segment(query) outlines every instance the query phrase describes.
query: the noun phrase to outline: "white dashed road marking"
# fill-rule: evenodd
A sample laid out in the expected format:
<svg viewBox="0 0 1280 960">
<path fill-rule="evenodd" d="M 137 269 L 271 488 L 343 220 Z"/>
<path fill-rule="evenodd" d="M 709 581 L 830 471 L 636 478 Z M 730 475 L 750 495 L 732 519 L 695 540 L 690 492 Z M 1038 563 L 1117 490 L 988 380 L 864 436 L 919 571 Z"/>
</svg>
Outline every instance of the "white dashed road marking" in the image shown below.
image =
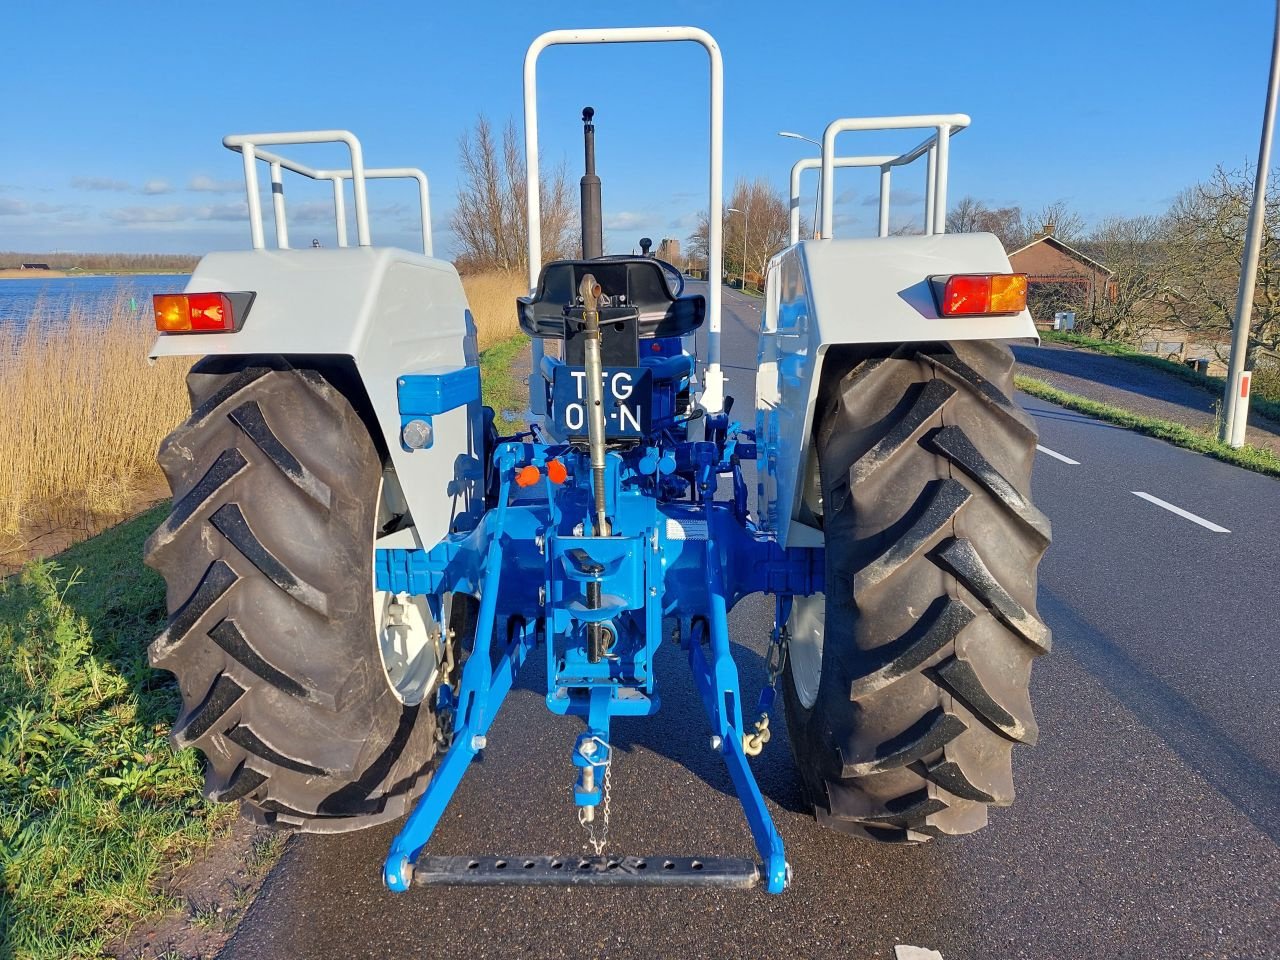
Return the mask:
<svg viewBox="0 0 1280 960">
<path fill-rule="evenodd" d="M 1160 507 L 1214 532 L 1225 533 L 1232 532 L 1226 528 L 1198 516 L 1145 492 L 1132 491 L 1133 494 Z"/>
<path fill-rule="evenodd" d="M 1045 454 L 1069 465 L 1080 465 L 1080 462 L 1041 445 L 1037 444 L 1037 450 Z"/>
</svg>

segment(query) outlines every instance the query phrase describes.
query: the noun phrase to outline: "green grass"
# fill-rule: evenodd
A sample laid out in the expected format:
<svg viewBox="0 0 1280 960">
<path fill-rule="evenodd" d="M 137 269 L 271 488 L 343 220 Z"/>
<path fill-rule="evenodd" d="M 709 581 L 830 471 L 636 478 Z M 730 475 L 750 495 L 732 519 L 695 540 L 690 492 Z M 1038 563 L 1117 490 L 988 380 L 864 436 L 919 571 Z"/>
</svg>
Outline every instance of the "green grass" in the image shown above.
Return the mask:
<svg viewBox="0 0 1280 960">
<path fill-rule="evenodd" d="M 201 797 L 201 762 L 193 752 L 173 753 L 166 736 L 181 699 L 171 675 L 150 670 L 145 649 L 165 621 L 164 582 L 140 562 L 143 542 L 164 516 L 166 507 L 159 507 L 66 551 L 58 560 L 29 563 L 20 574 L 0 582 L 0 956 L 20 958 L 92 957 L 140 916 L 173 905 L 157 889 L 157 879 L 206 845 L 234 815 L 234 807 L 212 806 Z"/>
<path fill-rule="evenodd" d="M 146 647 L 166 622 L 163 579 L 141 563 L 143 543 L 167 513 L 167 503 L 72 547 L 53 560 L 31 562 L 18 574 L 0 582 L 0 960 L 28 960 L 100 956 L 104 947 L 144 916 L 178 905 L 160 891 L 158 881 L 199 852 L 236 817 L 236 806 L 211 804 L 203 799 L 201 762 L 195 751 L 172 752 L 167 735 L 182 701 L 172 674 L 149 669 Z M 483 351 L 481 359 L 484 401 L 497 409 L 525 410 L 528 391 L 509 370 L 529 340 L 523 334 Z M 268 869 L 282 850 L 284 837 L 275 835 L 254 847 L 247 864 L 251 871 Z M 193 924 L 217 927 L 225 918 L 198 908 L 190 913 Z"/>
<path fill-rule="evenodd" d="M 1024 376 L 1015 376 L 1016 388 L 1036 397 L 1116 425 L 1142 433 L 1237 466 L 1280 479 L 1280 457 L 1268 450 L 1246 446 L 1235 450 L 1212 436 L 1176 422 L 1137 414 L 1112 405 L 1103 403 L 1060 390 L 1042 381 Z"/>
<path fill-rule="evenodd" d="M 1162 371 L 1220 397 L 1225 389 L 1225 378 L 1200 373 L 1178 362 L 1150 354 L 1142 353 L 1132 346 L 1127 344 L 1096 339 L 1072 332 L 1050 330 L 1041 332 L 1042 339 L 1048 342 L 1063 343 L 1087 348 L 1095 352 L 1118 357 Z M 1272 397 L 1260 392 L 1256 381 L 1250 401 L 1251 410 L 1280 424 L 1280 396 Z"/>
<path fill-rule="evenodd" d="M 526 426 L 522 417 L 508 422 L 501 417 L 505 410 L 519 415 L 529 408 L 528 388 L 521 378 L 511 375 L 511 366 L 530 342 L 529 337 L 522 333 L 486 349 L 480 354 L 483 404 L 494 409 L 497 416 L 497 429 L 500 434 L 507 435 Z"/>
</svg>

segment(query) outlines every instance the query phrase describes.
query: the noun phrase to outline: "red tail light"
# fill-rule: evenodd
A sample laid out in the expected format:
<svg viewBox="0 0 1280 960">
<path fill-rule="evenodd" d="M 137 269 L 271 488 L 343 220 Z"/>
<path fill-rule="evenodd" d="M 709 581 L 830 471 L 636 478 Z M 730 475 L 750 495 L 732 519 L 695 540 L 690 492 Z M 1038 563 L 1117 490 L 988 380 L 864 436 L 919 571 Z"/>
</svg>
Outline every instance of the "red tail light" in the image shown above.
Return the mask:
<svg viewBox="0 0 1280 960">
<path fill-rule="evenodd" d="M 938 305 L 940 313 L 944 316 L 1000 315 L 1020 313 L 1026 306 L 1028 284 L 1026 274 L 969 274 L 932 278 L 936 296 L 941 287 Z"/>
<path fill-rule="evenodd" d="M 185 294 L 157 294 L 153 296 L 153 306 L 157 331 L 165 333 L 210 332 L 233 332 L 240 328 L 254 295 L 250 293 L 189 293 Z"/>
</svg>

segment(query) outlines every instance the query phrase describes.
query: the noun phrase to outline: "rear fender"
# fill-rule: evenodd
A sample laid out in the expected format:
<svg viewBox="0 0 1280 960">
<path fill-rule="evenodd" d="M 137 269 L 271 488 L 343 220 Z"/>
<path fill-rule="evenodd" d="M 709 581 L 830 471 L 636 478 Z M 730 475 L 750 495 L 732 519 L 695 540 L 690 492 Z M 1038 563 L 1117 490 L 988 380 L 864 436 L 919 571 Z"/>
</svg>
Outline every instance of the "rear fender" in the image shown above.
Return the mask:
<svg viewBox="0 0 1280 960">
<path fill-rule="evenodd" d="M 816 457 L 811 441 L 825 355 L 831 347 L 841 345 L 1036 338 L 1036 329 L 1027 310 L 1012 316 L 949 318 L 939 316 L 928 277 L 961 273 L 1011 272 L 1009 261 L 998 239 L 990 234 L 946 234 L 942 235 L 803 241 L 778 254 L 770 264 L 759 348 L 756 388 L 757 435 L 760 446 L 758 511 L 763 527 L 776 533 L 783 547 L 822 546 L 823 536 L 812 515 Z"/>
<path fill-rule="evenodd" d="M 185 292 L 255 292 L 253 304 L 239 332 L 208 334 L 160 334 L 150 356 L 236 357 L 283 356 L 303 365 L 333 363 L 354 371 L 367 396 L 381 449 L 386 449 L 416 527 L 398 534 L 395 546 L 433 546 L 449 532 L 455 521 L 482 510 L 482 423 L 480 398 L 467 392 L 460 403 L 431 417 L 432 441 L 426 448 L 409 450 L 402 444 L 398 381 L 407 374 L 443 374 L 478 365 L 475 326 L 456 270 L 446 262 L 392 248 L 359 247 L 331 249 L 271 250 L 213 253 L 202 259 Z M 359 409 L 363 397 L 351 397 Z"/>
</svg>

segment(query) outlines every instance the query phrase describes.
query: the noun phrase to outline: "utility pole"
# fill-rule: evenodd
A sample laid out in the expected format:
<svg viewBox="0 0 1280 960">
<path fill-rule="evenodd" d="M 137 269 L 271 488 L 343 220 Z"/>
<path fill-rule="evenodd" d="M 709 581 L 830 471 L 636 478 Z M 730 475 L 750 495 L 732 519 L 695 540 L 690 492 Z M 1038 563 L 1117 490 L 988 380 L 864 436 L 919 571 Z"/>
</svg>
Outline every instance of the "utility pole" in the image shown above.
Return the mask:
<svg viewBox="0 0 1280 960">
<path fill-rule="evenodd" d="M 1278 88 L 1280 84 L 1280 0 L 1277 0 L 1270 71 L 1257 168 L 1240 274 L 1231 351 L 1224 397 L 1224 412 L 1220 439 L 1234 448 L 1242 447 L 1245 439 L 1248 413 L 1251 372 L 1245 370 L 1255 288 L 1266 210 L 1266 193 Z"/>
</svg>

